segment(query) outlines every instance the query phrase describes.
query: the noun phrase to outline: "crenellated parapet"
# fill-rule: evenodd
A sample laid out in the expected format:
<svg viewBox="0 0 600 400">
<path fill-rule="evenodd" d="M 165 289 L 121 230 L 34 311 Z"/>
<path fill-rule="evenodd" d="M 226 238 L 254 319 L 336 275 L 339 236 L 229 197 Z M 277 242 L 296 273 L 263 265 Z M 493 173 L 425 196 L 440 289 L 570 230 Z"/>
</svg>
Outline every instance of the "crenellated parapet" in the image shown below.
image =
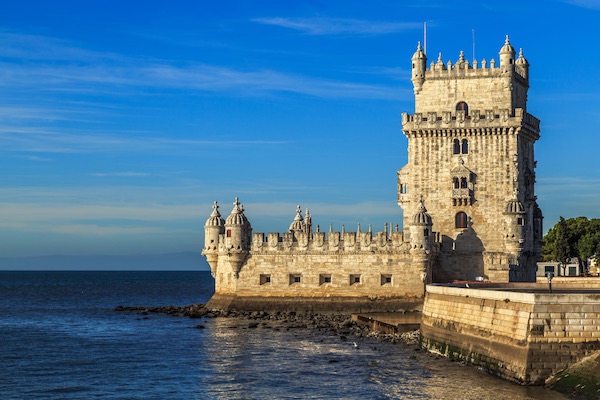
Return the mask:
<svg viewBox="0 0 600 400">
<path fill-rule="evenodd" d="M 417 112 L 413 114 L 402 113 L 402 125 L 404 134 L 408 137 L 418 134 L 428 133 L 437 136 L 455 136 L 457 131 L 464 135 L 485 135 L 501 133 L 518 133 L 527 134 L 534 140 L 539 139 L 540 121 L 536 117 L 527 113 L 521 108 L 516 108 L 513 114 L 509 109 L 471 110 L 467 113 L 463 110 L 421 113 Z"/>
<path fill-rule="evenodd" d="M 427 80 L 455 80 L 463 78 L 468 80 L 483 78 L 502 78 L 515 79 L 525 86 L 529 86 L 528 80 L 529 76 L 529 62 L 524 58 L 522 49 L 520 49 L 518 58 L 515 58 L 516 53 L 509 40 L 508 36 L 506 36 L 505 42 L 499 53 L 499 63 L 493 58 L 488 62 L 485 58 L 478 62 L 475 58 L 470 62 L 466 59 L 463 51 L 460 52 L 458 60 L 454 63 L 450 60 L 444 61 L 440 52 L 436 62 L 432 61 L 427 66 L 427 57 L 419 42 L 417 49 L 412 58 L 413 64 L 413 70 L 412 79 L 415 89 L 416 95 L 420 92 L 423 82 Z"/>
<path fill-rule="evenodd" d="M 314 232 L 310 233 L 304 232 L 287 232 L 283 233 L 271 232 L 267 234 L 254 232 L 251 247 L 251 254 L 282 253 L 345 253 L 380 252 L 384 253 L 408 251 L 410 247 L 408 242 L 404 241 L 404 235 L 403 231 L 383 232 L 357 232 Z"/>
<path fill-rule="evenodd" d="M 489 62 L 483 59 L 479 62 L 476 59 L 470 62 L 464 58 L 464 54 L 462 51 L 458 60 L 454 63 L 450 60 L 444 63 L 440 52 L 437 62 L 431 62 L 429 66 L 425 71 L 424 77 L 426 80 L 431 79 L 450 79 L 464 78 L 468 79 L 486 77 L 505 77 L 513 74 L 525 83 L 528 81 L 528 68 L 523 64 L 512 64 L 508 69 L 504 68 L 492 58 Z"/>
</svg>

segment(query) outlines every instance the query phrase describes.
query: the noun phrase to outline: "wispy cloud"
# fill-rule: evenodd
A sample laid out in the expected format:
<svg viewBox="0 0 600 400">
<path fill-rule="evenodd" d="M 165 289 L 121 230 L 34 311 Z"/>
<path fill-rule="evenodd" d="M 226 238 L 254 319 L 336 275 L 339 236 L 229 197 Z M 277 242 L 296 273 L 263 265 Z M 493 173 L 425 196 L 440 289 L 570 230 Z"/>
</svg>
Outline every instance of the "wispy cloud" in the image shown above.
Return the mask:
<svg viewBox="0 0 600 400">
<path fill-rule="evenodd" d="M 397 99 L 399 95 L 398 88 L 388 86 L 318 78 L 264 69 L 248 71 L 215 65 L 204 65 L 177 66 L 166 64 L 154 64 L 142 66 L 107 66 L 103 67 L 93 66 L 67 65 L 61 66 L 35 65 L 24 66 L 4 63 L 0 65 L 0 86 L 43 91 L 61 91 L 76 92 L 103 91 L 98 85 L 116 87 L 121 91 L 125 88 L 141 89 L 148 88 L 181 89 L 223 93 L 224 91 L 244 96 L 256 96 L 271 93 L 292 93 L 325 98 L 364 99 Z"/>
<path fill-rule="evenodd" d="M 390 22 L 372 21 L 343 18 L 326 18 L 322 17 L 306 18 L 297 18 L 273 17 L 271 18 L 259 18 L 253 19 L 254 22 L 297 30 L 309 35 L 378 35 L 395 33 L 415 29 L 421 29 L 421 23 L 405 22 Z"/>
<path fill-rule="evenodd" d="M 114 131 L 108 133 L 90 128 L 82 132 L 80 130 L 67 128 L 55 129 L 44 127 L 23 127 L 17 123 L 9 124 L 0 122 L 0 152 L 65 153 L 100 152 L 129 151 L 134 148 L 139 151 L 159 151 L 164 152 L 189 150 L 203 148 L 231 148 L 276 146 L 290 144 L 288 140 L 260 140 L 220 139 L 210 140 L 179 138 L 166 137 L 170 132 L 163 132 L 161 137 L 154 132 L 132 131 Z M 35 113 L 35 108 L 31 108 L 31 113 Z M 25 124 L 31 123 L 25 119 Z"/>
<path fill-rule="evenodd" d="M 566 0 L 565 2 L 572 5 L 589 9 L 600 10 L 600 0 Z"/>
<path fill-rule="evenodd" d="M 136 172 L 112 172 L 108 173 L 95 173 L 91 174 L 92 176 L 99 177 L 143 177 L 152 175 L 148 173 Z"/>
<path fill-rule="evenodd" d="M 289 73 L 266 68 L 245 69 L 204 63 L 186 64 L 162 60 L 143 60 L 107 53 L 89 51 L 55 38 L 0 32 L 0 86 L 8 93 L 13 89 L 41 92 L 91 92 L 100 93 L 109 88 L 111 94 L 125 93 L 129 90 L 160 89 L 192 90 L 223 93 L 228 92 L 246 96 L 256 96 L 275 92 L 282 93 L 293 93 L 326 98 L 345 98 L 394 99 L 398 97 L 398 91 L 387 86 L 340 80 L 334 80 Z M 330 31 L 348 32 L 381 33 L 409 29 L 418 24 L 404 23 L 371 23 L 364 21 L 337 19 L 318 19 L 309 30 L 313 32 L 324 30 L 326 25 L 334 24 Z M 277 20 L 282 23 L 287 19 L 260 19 L 261 23 L 273 23 Z M 14 107 L 18 115 L 24 111 Z"/>
</svg>

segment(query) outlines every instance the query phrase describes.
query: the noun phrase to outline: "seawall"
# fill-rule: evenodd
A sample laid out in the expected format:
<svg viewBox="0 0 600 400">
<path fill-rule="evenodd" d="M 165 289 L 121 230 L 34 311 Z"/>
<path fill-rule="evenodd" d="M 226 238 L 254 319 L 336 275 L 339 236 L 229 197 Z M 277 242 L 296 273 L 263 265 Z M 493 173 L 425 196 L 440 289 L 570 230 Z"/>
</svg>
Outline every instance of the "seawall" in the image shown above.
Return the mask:
<svg viewBox="0 0 600 400">
<path fill-rule="evenodd" d="M 320 313 L 332 313 L 349 315 L 353 313 L 403 311 L 422 310 L 423 298 L 402 296 L 396 297 L 336 296 L 247 296 L 215 293 L 206 305 L 208 309 L 246 311 L 264 311 L 268 312 L 285 311 Z"/>
<path fill-rule="evenodd" d="M 600 285 L 581 290 L 554 284 L 554 290 L 550 294 L 547 284 L 512 284 L 482 285 L 470 284 L 470 289 L 464 285 L 427 285 L 421 327 L 423 346 L 429 349 L 483 368 L 500 377 L 524 384 L 543 384 L 546 379 L 600 348 Z"/>
</svg>

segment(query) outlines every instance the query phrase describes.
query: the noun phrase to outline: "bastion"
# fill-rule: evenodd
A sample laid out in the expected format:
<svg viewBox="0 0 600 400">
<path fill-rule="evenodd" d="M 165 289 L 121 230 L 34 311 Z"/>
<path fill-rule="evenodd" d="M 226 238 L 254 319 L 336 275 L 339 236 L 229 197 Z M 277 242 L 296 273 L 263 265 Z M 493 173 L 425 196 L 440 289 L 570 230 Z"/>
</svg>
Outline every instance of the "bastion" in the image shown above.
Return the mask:
<svg viewBox="0 0 600 400">
<path fill-rule="evenodd" d="M 540 137 L 540 121 L 527 112 L 527 95 L 529 87 L 529 64 L 521 50 L 517 55 L 507 36 L 498 54 L 498 64 L 494 59 L 469 62 L 461 52 L 456 62 L 444 62 L 440 53 L 436 62 L 427 63 L 427 57 L 420 43 L 412 58 L 412 81 L 415 98 L 414 114 L 402 113 L 402 132 L 408 140 L 408 163 L 397 172 L 398 194 L 397 203 L 403 209 L 402 224 L 387 224 L 379 231 L 358 227 L 353 231 L 314 228 L 309 210 L 303 216 L 299 206 L 287 232 L 255 233 L 238 198 L 227 219 L 222 218 L 216 201 L 205 225 L 205 242 L 203 250 L 215 281 L 215 293 L 208 305 L 215 308 L 252 310 L 285 308 L 311 311 L 354 312 L 408 310 L 422 304 L 425 284 L 477 278 L 499 282 L 534 282 L 542 241 L 542 213 L 536 201 L 534 144 Z"/>
</svg>

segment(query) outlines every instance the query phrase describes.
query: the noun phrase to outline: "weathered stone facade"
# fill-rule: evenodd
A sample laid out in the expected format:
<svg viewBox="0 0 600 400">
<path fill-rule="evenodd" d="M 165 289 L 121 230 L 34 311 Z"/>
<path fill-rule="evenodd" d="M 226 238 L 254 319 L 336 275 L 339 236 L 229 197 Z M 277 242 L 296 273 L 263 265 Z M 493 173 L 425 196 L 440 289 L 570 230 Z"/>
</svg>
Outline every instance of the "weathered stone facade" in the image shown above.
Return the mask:
<svg viewBox="0 0 600 400">
<path fill-rule="evenodd" d="M 285 303 L 287 308 L 292 308 L 325 311 L 373 311 L 385 309 L 389 310 L 413 308 L 422 302 L 425 284 L 431 280 L 431 252 L 440 246 L 432 240 L 431 219 L 422 204 L 411 222 L 413 229 L 411 242 L 405 241 L 403 232 L 387 226 L 384 232 L 360 231 L 360 225 L 356 232 L 327 232 L 313 231 L 309 211 L 303 219 L 299 207 L 288 233 L 253 233 L 242 206 L 236 198 L 232 212 L 225 222 L 221 217 L 215 202 L 213 213 L 205 225 L 206 241 L 203 253 L 208 259 L 215 282 L 215 294 L 209 305 L 216 308 L 279 308 Z"/>
<path fill-rule="evenodd" d="M 539 137 L 539 120 L 526 112 L 527 93 L 529 86 L 529 64 L 521 52 L 515 60 L 515 52 L 507 37 L 501 50 L 499 68 L 494 61 L 469 64 L 462 54 L 456 64 L 443 62 L 441 57 L 427 69 L 427 59 L 420 45 L 412 59 L 412 79 L 415 95 L 415 112 L 412 116 L 404 112 L 402 120 L 403 131 L 408 139 L 408 164 L 398 172 L 398 204 L 404 209 L 405 227 L 420 199 L 424 199 L 437 231 L 441 236 L 441 252 L 438 263 L 434 268 L 434 280 L 473 279 L 478 276 L 495 281 L 535 281 L 536 262 L 541 251 L 542 231 L 542 214 L 537 204 L 534 190 L 535 174 L 534 143 Z"/>
<path fill-rule="evenodd" d="M 469 65 L 462 55 L 456 64 L 444 64 L 440 59 L 427 68 L 427 58 L 420 46 L 412 59 L 415 111 L 414 115 L 403 114 L 402 129 L 408 140 L 408 164 L 398 172 L 398 203 L 404 210 L 403 231 L 386 226 L 382 232 L 346 232 L 323 232 L 313 229 L 311 214 L 302 215 L 299 207 L 287 233 L 254 233 L 237 198 L 230 215 L 223 221 L 215 201 L 213 212 L 205 225 L 205 246 L 203 250 L 215 279 L 216 294 L 210 302 L 217 308 L 263 308 L 285 304 L 304 305 L 297 308 L 355 311 L 407 309 L 408 305 L 422 301 L 426 283 L 481 277 L 496 281 L 535 281 L 536 262 L 541 250 L 542 218 L 534 193 L 535 169 L 533 146 L 539 135 L 539 121 L 526 112 L 529 65 L 521 53 L 517 59 L 508 38 L 501 50 L 499 68 L 494 62 Z"/>
</svg>

